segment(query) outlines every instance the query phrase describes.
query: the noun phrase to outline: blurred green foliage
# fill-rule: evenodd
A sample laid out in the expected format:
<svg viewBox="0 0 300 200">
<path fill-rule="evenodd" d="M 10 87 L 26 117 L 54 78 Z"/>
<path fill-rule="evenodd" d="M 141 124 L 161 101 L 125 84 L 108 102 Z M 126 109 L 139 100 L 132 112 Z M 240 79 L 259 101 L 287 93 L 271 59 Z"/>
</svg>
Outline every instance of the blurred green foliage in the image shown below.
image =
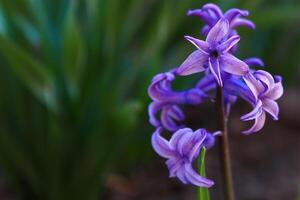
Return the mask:
<svg viewBox="0 0 300 200">
<path fill-rule="evenodd" d="M 146 90 L 152 76 L 156 73 L 178 65 L 193 48 L 182 39 L 184 34 L 198 35 L 202 23 L 197 18 L 186 18 L 185 13 L 188 8 L 197 8 L 209 1 L 190 0 L 29 0 L 0 0 L 0 7 L 0 121 L 0 160 L 1 166 L 11 183 L 24 199 L 97 199 L 101 190 L 103 181 L 108 172 L 125 169 L 137 163 L 141 163 L 149 157 L 149 140 L 151 129 L 147 125 L 146 107 L 149 101 Z M 257 31 L 241 30 L 243 46 L 240 55 L 263 56 L 267 65 L 275 72 L 283 74 L 284 78 L 292 80 L 299 64 L 300 48 L 299 4 L 296 0 L 292 1 L 255 0 L 243 1 L 226 0 L 217 2 L 223 9 L 235 6 L 251 10 L 251 18 L 257 23 Z"/>
</svg>

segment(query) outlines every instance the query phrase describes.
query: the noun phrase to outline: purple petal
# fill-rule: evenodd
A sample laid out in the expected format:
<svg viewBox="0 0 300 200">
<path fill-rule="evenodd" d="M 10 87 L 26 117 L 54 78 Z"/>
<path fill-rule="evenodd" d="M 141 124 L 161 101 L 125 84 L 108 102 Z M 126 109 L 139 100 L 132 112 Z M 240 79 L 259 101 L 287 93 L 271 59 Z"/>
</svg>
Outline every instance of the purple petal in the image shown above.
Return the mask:
<svg viewBox="0 0 300 200">
<path fill-rule="evenodd" d="M 202 33 L 205 37 L 207 35 L 211 28 L 209 25 L 205 25 L 201 30 L 201 35 Z"/>
<path fill-rule="evenodd" d="M 256 78 L 264 83 L 268 91 L 274 84 L 274 80 L 273 76 L 269 73 L 263 70 L 259 70 L 255 72 L 254 75 Z"/>
<path fill-rule="evenodd" d="M 213 12 L 213 15 L 216 17 L 214 18 L 220 19 L 223 15 L 223 14 L 220 8 L 215 4 L 211 3 L 209 3 L 205 4 L 202 8 L 204 10 L 212 14 Z"/>
<path fill-rule="evenodd" d="M 202 145 L 206 137 L 207 133 L 205 129 L 200 129 L 196 130 L 191 138 L 192 143 L 186 145 L 188 146 L 192 145 L 192 148 L 190 148 L 191 150 L 190 149 L 188 153 L 189 155 L 189 161 L 191 162 L 198 156 L 200 149 L 203 145 Z M 187 148 L 188 150 L 188 147 Z"/>
<path fill-rule="evenodd" d="M 276 75 L 275 74 L 274 79 L 276 83 L 278 82 L 282 82 L 282 77 L 280 75 Z"/>
<path fill-rule="evenodd" d="M 242 26 L 246 27 L 250 29 L 255 29 L 256 27 L 256 26 L 252 21 L 245 19 L 237 18 L 233 20 L 230 24 L 230 26 L 232 29 L 238 27 L 238 26 Z"/>
<path fill-rule="evenodd" d="M 178 147 L 178 142 L 180 141 L 181 137 L 182 137 L 187 133 L 191 132 L 193 131 L 189 128 L 184 128 L 177 130 L 172 136 L 169 143 L 171 148 L 174 150 L 176 150 Z"/>
<path fill-rule="evenodd" d="M 192 184 L 199 187 L 204 187 L 208 188 L 212 186 L 214 183 L 213 181 L 208 179 L 201 176 L 197 173 L 195 172 L 190 163 L 186 163 L 184 167 L 185 169 L 185 175 L 188 181 Z"/>
<path fill-rule="evenodd" d="M 242 133 L 247 135 L 252 133 L 257 132 L 263 128 L 265 122 L 266 116 L 265 112 L 262 112 L 262 113 L 259 117 L 255 119 L 255 123 L 254 124 L 251 128 L 247 130 L 242 132 Z"/>
<path fill-rule="evenodd" d="M 201 9 L 194 9 L 192 10 L 188 10 L 187 13 L 188 16 L 197 16 L 202 18 L 204 14 L 203 10 Z"/>
<path fill-rule="evenodd" d="M 252 92 L 256 99 L 257 99 L 260 93 L 264 91 L 264 87 L 261 82 L 258 81 L 250 71 L 248 74 L 247 72 L 247 74 L 243 76 L 243 78 L 249 88 Z"/>
<path fill-rule="evenodd" d="M 183 165 L 178 171 L 177 169 L 176 175 L 178 178 L 182 183 L 187 184 L 189 183 L 189 181 L 186 177 Z"/>
<path fill-rule="evenodd" d="M 169 172 L 169 177 L 175 177 L 177 172 L 181 167 L 182 169 L 182 160 L 177 158 L 177 160 L 175 157 L 174 159 L 170 159 L 165 162 L 168 168 Z"/>
<path fill-rule="evenodd" d="M 248 58 L 243 61 L 249 66 L 256 66 L 263 67 L 264 65 L 263 61 L 259 58 L 254 57 L 252 58 Z"/>
<path fill-rule="evenodd" d="M 184 120 L 185 117 L 183 112 L 177 105 L 173 105 L 170 110 L 169 113 L 169 115 L 173 118 L 178 121 L 180 121 Z"/>
<path fill-rule="evenodd" d="M 209 68 L 211 72 L 215 78 L 216 82 L 217 80 L 218 85 L 222 87 L 223 85 L 221 75 L 220 69 L 219 62 L 217 59 L 213 60 L 212 61 L 209 57 Z"/>
<path fill-rule="evenodd" d="M 201 72 L 205 70 L 205 68 L 204 66 L 207 61 L 208 56 L 199 50 L 197 50 L 188 56 L 188 57 L 181 65 L 178 69 L 177 72 L 178 75 L 182 75 L 183 76 L 193 74 L 199 72 Z"/>
<path fill-rule="evenodd" d="M 247 64 L 233 56 L 233 55 L 226 53 L 228 54 L 225 54 L 221 55 L 219 59 L 220 63 L 221 66 L 224 71 L 229 73 L 231 74 L 243 76 L 243 75 L 247 74 L 248 71 L 249 73 L 249 68 Z"/>
<path fill-rule="evenodd" d="M 156 116 L 157 112 L 161 109 L 162 105 L 162 104 L 157 102 L 153 102 L 149 105 L 148 109 L 149 121 L 153 126 L 157 127 L 161 125 L 159 120 L 157 120 Z"/>
<path fill-rule="evenodd" d="M 217 50 L 220 52 L 225 53 L 229 51 L 230 49 L 231 51 L 231 48 L 239 42 L 240 38 L 240 36 L 236 35 L 233 36 L 229 38 L 229 39 L 222 43 L 218 46 L 217 45 Z"/>
<path fill-rule="evenodd" d="M 234 8 L 229 10 L 224 14 L 224 19 L 227 19 L 230 24 L 234 19 L 236 19 L 237 17 L 244 16 L 248 16 L 249 14 L 250 13 L 246 10 L 242 10 Z"/>
<path fill-rule="evenodd" d="M 168 106 L 167 106 L 163 108 L 161 114 L 161 122 L 164 128 L 168 129 L 166 130 L 173 132 L 171 131 L 176 131 L 180 126 L 179 127 L 171 117 L 169 114 L 170 107 Z"/>
<path fill-rule="evenodd" d="M 162 128 L 157 128 L 155 132 L 153 134 L 151 140 L 152 146 L 156 153 L 165 158 L 170 158 L 174 157 L 174 153 L 170 148 L 167 140 L 162 137 L 161 136 Z"/>
<path fill-rule="evenodd" d="M 198 88 L 203 91 L 206 92 L 215 88 L 216 86 L 215 80 L 213 75 L 209 74 L 205 76 L 197 83 L 196 88 Z"/>
<path fill-rule="evenodd" d="M 203 142 L 203 146 L 207 149 L 209 149 L 213 147 L 215 143 L 215 136 L 213 134 L 207 133 L 205 140 Z"/>
<path fill-rule="evenodd" d="M 174 96 L 174 94 L 171 88 L 171 82 L 175 79 L 174 72 L 166 72 L 168 73 L 164 73 L 156 75 L 153 79 L 148 89 L 148 94 L 152 100 L 162 102 L 166 102 L 173 98 Z"/>
<path fill-rule="evenodd" d="M 233 76 L 229 79 L 225 81 L 227 82 L 224 84 L 224 92 L 225 90 L 227 94 L 240 97 L 251 104 L 252 105 L 254 105 L 256 103 L 256 99 L 253 94 L 251 90 L 249 88 L 245 83 L 242 78 Z"/>
<path fill-rule="evenodd" d="M 215 19 L 206 12 L 205 12 L 201 9 L 197 9 L 193 10 L 188 10 L 187 15 L 190 16 L 196 16 L 203 20 L 206 23 L 212 26 L 214 23 L 216 19 Z"/>
<path fill-rule="evenodd" d="M 184 137 L 181 137 L 177 144 L 176 150 L 182 157 L 187 156 L 187 152 L 190 151 L 191 148 L 190 148 L 192 144 L 191 143 L 191 138 L 192 140 L 191 134 L 192 136 L 193 132 L 191 129 L 187 131 L 183 136 Z"/>
<path fill-rule="evenodd" d="M 263 112 L 262 109 L 262 102 L 260 101 L 258 101 L 253 110 L 250 112 L 244 115 L 240 118 L 243 121 L 247 121 L 252 120 L 258 117 Z"/>
<path fill-rule="evenodd" d="M 209 47 L 207 43 L 207 42 L 194 38 L 190 36 L 184 36 L 184 38 L 194 45 L 198 50 L 203 51 L 201 52 L 207 55 L 209 55 Z"/>
<path fill-rule="evenodd" d="M 278 105 L 275 101 L 268 99 L 264 99 L 263 102 L 263 109 L 271 115 L 273 120 L 278 120 L 279 109 Z"/>
<path fill-rule="evenodd" d="M 273 87 L 265 94 L 266 97 L 272 99 L 272 100 L 276 100 L 280 98 L 283 94 L 283 87 L 281 82 L 276 82 L 278 83 L 275 83 Z"/>
<path fill-rule="evenodd" d="M 221 19 L 211 28 L 211 29 L 208 34 L 206 40 L 212 47 L 216 47 L 228 34 L 229 30 L 229 24 L 227 20 Z"/>
<path fill-rule="evenodd" d="M 185 92 L 185 96 L 184 101 L 185 99 L 185 104 L 192 105 L 197 105 L 201 103 L 206 97 L 207 99 L 207 95 L 204 92 L 197 88 L 193 88 L 191 89 L 190 89 Z"/>
</svg>

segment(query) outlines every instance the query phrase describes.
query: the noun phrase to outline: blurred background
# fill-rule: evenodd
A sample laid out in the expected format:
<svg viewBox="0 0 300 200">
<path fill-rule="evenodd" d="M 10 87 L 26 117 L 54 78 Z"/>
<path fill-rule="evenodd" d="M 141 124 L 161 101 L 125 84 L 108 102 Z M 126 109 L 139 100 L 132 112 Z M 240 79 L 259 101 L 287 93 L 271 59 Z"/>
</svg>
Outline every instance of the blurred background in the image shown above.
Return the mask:
<svg viewBox="0 0 300 200">
<path fill-rule="evenodd" d="M 186 10 L 198 8 L 209 1 L 194 0 L 13 0 L 0 0 L 0 199 L 7 200 L 23 199 L 28 200 L 40 199 L 45 200 L 92 200 L 96 199 L 115 200 L 129 200 L 134 199 L 155 200 L 166 199 L 179 200 L 194 199 L 196 188 L 189 186 L 184 186 L 176 180 L 168 178 L 168 172 L 164 164 L 152 150 L 150 144 L 150 137 L 154 129 L 149 125 L 147 117 L 147 106 L 150 102 L 146 90 L 153 75 L 178 66 L 194 48 L 182 38 L 187 34 L 197 37 L 203 24 L 199 19 L 185 16 Z M 243 58 L 257 56 L 263 59 L 268 70 L 274 74 L 282 74 L 284 81 L 285 95 L 279 102 L 281 109 L 279 122 L 268 120 L 265 127 L 259 134 L 244 136 L 238 133 L 247 126 L 239 121 L 239 116 L 250 110 L 241 102 L 234 106 L 230 126 L 231 147 L 235 187 L 237 199 L 248 200 L 263 200 L 300 199 L 300 107 L 299 103 L 300 95 L 299 85 L 300 69 L 300 0 L 220 0 L 215 2 L 224 10 L 233 7 L 248 9 L 251 14 L 249 18 L 258 25 L 255 31 L 240 28 L 241 41 L 238 57 Z M 207 153 L 207 175 L 217 181 L 211 190 L 213 199 L 221 199 L 217 148 Z M 199 127 L 214 127 L 214 108 L 208 105 L 193 109 L 186 109 L 186 114 L 198 122 Z M 183 88 L 196 81 L 197 77 L 183 81 L 178 85 Z"/>
</svg>

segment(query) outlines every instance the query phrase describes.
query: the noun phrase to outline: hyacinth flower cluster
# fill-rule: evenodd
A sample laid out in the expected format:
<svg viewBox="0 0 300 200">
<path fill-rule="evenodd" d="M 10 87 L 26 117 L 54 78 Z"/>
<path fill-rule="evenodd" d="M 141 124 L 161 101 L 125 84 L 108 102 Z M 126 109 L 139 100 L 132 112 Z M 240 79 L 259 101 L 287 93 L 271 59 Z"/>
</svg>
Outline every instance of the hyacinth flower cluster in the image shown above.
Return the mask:
<svg viewBox="0 0 300 200">
<path fill-rule="evenodd" d="M 248 129 L 241 132 L 244 134 L 249 134 L 257 132 L 261 130 L 265 124 L 266 116 L 270 115 L 273 120 L 278 120 L 279 108 L 276 101 L 283 95 L 282 77 L 278 76 L 273 76 L 268 72 L 262 69 L 264 63 L 258 58 L 254 58 L 240 59 L 236 57 L 240 37 L 237 32 L 236 27 L 243 26 L 250 29 L 254 29 L 256 25 L 251 21 L 244 18 L 248 16 L 248 11 L 234 8 L 223 13 L 217 5 L 211 4 L 206 4 L 201 9 L 191 10 L 187 12 L 187 16 L 195 16 L 200 18 L 205 24 L 201 32 L 203 40 L 188 36 L 184 38 L 195 47 L 195 50 L 189 54 L 185 60 L 178 67 L 167 72 L 156 75 L 153 79 L 148 89 L 148 93 L 152 101 L 148 108 L 150 122 L 156 129 L 152 136 L 152 144 L 153 148 L 157 154 L 166 159 L 166 164 L 169 170 L 170 177 L 177 177 L 183 184 L 190 184 L 201 187 L 211 187 L 215 182 L 199 175 L 193 167 L 193 163 L 198 156 L 202 148 L 209 149 L 213 147 L 215 143 L 216 136 L 223 133 L 219 131 L 211 132 L 203 128 L 194 131 L 185 125 L 185 114 L 181 106 L 192 105 L 198 105 L 205 101 L 215 98 L 209 93 L 221 88 L 222 92 L 226 116 L 228 116 L 232 105 L 240 98 L 251 105 L 252 110 L 240 117 L 241 121 L 253 121 L 253 125 Z M 172 84 L 177 76 L 187 76 L 196 73 L 203 73 L 203 77 L 192 88 L 179 91 L 173 89 Z M 163 130 L 169 132 L 170 136 L 165 138 L 162 134 Z"/>
</svg>

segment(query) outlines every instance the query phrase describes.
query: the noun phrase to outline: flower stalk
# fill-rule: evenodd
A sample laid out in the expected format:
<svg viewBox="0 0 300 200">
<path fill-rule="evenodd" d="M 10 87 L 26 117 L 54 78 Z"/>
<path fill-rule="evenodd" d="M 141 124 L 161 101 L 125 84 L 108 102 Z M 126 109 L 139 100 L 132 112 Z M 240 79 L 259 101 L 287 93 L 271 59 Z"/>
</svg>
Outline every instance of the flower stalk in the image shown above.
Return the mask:
<svg viewBox="0 0 300 200">
<path fill-rule="evenodd" d="M 225 110 L 223 92 L 221 87 L 217 87 L 216 98 L 216 105 L 218 117 L 218 123 L 219 129 L 222 133 L 219 137 L 219 153 L 221 168 L 221 172 L 223 180 L 223 187 L 224 195 L 226 200 L 234 200 L 234 192 L 232 175 L 231 164 L 230 156 L 229 143 L 228 131 L 227 122 L 228 121 L 227 114 Z"/>
</svg>

